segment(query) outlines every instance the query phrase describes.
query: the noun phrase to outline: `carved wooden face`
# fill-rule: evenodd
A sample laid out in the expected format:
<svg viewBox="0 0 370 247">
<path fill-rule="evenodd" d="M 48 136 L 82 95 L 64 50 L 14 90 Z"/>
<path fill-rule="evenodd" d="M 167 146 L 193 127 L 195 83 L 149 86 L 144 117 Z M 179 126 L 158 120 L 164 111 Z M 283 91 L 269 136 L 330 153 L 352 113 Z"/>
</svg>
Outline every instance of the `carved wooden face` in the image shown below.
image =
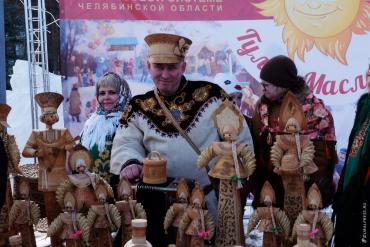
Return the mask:
<svg viewBox="0 0 370 247">
<path fill-rule="evenodd" d="M 230 125 L 226 124 L 223 129 L 222 131 L 223 135 L 223 139 L 226 141 L 235 141 L 237 137 L 237 131 Z"/>
<path fill-rule="evenodd" d="M 58 114 L 56 113 L 47 113 L 43 114 L 40 118 L 41 122 L 45 123 L 47 125 L 52 125 L 58 122 L 59 120 Z"/>
</svg>

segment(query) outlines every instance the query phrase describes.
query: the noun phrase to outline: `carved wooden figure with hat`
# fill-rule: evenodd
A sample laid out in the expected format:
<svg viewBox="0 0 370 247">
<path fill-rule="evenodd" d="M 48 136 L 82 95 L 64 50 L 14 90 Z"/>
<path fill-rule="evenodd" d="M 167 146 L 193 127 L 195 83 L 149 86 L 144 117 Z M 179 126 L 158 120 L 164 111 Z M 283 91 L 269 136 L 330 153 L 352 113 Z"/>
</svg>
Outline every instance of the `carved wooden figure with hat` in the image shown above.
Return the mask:
<svg viewBox="0 0 370 247">
<path fill-rule="evenodd" d="M 180 234 L 180 238 L 186 238 L 185 246 L 198 247 L 205 247 L 204 241 L 212 239 L 215 229 L 213 221 L 209 211 L 204 209 L 205 207 L 204 193 L 199 183 L 195 183 L 195 185 L 192 191 L 190 199 L 190 206 L 186 210 L 179 224 L 178 230 Z"/>
<path fill-rule="evenodd" d="M 181 178 L 177 186 L 176 200 L 177 200 L 168 210 L 165 217 L 164 224 L 164 228 L 166 232 L 171 227 L 175 228 L 176 238 L 176 246 L 179 247 L 186 247 L 187 239 L 188 236 L 186 235 L 181 238 L 178 229 L 180 221 L 182 218 L 189 204 L 189 191 L 188 186 L 184 178 Z"/>
<path fill-rule="evenodd" d="M 88 243 L 89 235 L 88 227 L 86 219 L 81 213 L 77 213 L 76 208 L 76 200 L 71 192 L 67 191 L 64 196 L 64 212 L 59 214 L 57 218 L 53 220 L 47 231 L 47 236 L 52 236 L 57 235 L 60 239 L 64 241 L 66 247 L 81 247 Z"/>
<path fill-rule="evenodd" d="M 132 230 L 131 221 L 134 219 L 146 219 L 146 213 L 142 205 L 133 199 L 133 191 L 131 187 L 131 183 L 126 179 L 122 178 L 119 183 L 117 187 L 117 193 L 119 201 L 118 200 L 115 204 L 121 216 L 121 223 L 122 233 L 121 242 L 122 246 L 130 240 L 132 236 Z"/>
<path fill-rule="evenodd" d="M 8 115 L 11 111 L 11 107 L 6 104 L 0 104 L 0 167 L 0 211 L 0 245 L 5 244 L 5 242 L 12 233 L 13 229 L 9 229 L 8 225 L 8 221 L 9 211 L 11 207 L 13 202 L 9 177 L 9 174 L 15 175 L 18 174 L 22 174 L 22 173 L 19 167 L 20 159 L 20 153 L 14 136 L 7 133 L 7 128 L 10 127 L 7 121 Z"/>
<path fill-rule="evenodd" d="M 320 209 L 322 209 L 322 200 L 320 191 L 317 185 L 314 183 L 310 188 L 307 193 L 306 204 L 306 209 L 301 212 L 298 216 L 294 224 L 292 232 L 292 236 L 294 239 L 297 235 L 299 225 L 304 224 L 308 224 L 310 227 L 309 237 L 311 242 L 320 247 L 322 246 L 326 246 L 330 240 L 333 234 L 334 230 L 333 224 L 331 220 L 324 212 L 320 212 Z"/>
<path fill-rule="evenodd" d="M 214 142 L 206 149 L 201 153 L 198 159 L 198 167 L 203 169 L 216 155 L 218 159 L 209 172 L 209 176 L 220 180 L 219 198 L 218 207 L 218 216 L 216 242 L 216 246 L 225 246 L 240 245 L 244 243 L 244 235 L 242 219 L 243 217 L 243 209 L 241 208 L 240 193 L 239 189 L 242 188 L 242 184 L 254 171 L 256 165 L 254 155 L 250 147 L 242 143 L 237 144 L 236 140 L 243 126 L 243 117 L 231 102 L 226 100 L 221 105 L 213 114 L 214 124 L 218 131 L 220 136 L 223 141 L 219 142 Z"/>
<path fill-rule="evenodd" d="M 38 183 L 38 187 L 39 191 L 43 191 L 47 214 L 48 224 L 60 214 L 61 210 L 55 199 L 55 193 L 57 186 L 65 180 L 66 176 L 66 171 L 65 167 L 66 159 L 66 151 L 73 149 L 74 141 L 68 129 L 54 129 L 52 126 L 59 121 L 57 109 L 64 99 L 62 95 L 54 92 L 43 92 L 35 95 L 35 100 L 40 107 L 41 110 L 40 121 L 46 124 L 46 130 L 33 130 L 32 133 L 27 142 L 22 153 L 23 157 L 34 157 L 38 159 L 39 166 Z M 57 246 L 60 245 L 58 238 L 52 236 L 51 241 L 53 246 Z"/>
<path fill-rule="evenodd" d="M 36 247 L 36 243 L 35 238 L 33 225 L 37 224 L 40 217 L 40 209 L 38 205 L 34 202 L 30 200 L 30 187 L 28 182 L 23 176 L 20 180 L 19 184 L 16 185 L 17 189 L 17 194 L 18 199 L 14 201 L 14 203 L 10 211 L 9 216 L 9 225 L 15 227 L 17 231 L 22 235 L 23 246 L 30 247 Z"/>
<path fill-rule="evenodd" d="M 113 247 L 113 242 L 112 238 L 111 233 L 117 230 L 121 225 L 121 217 L 117 208 L 114 204 L 110 204 L 106 201 L 110 198 L 113 198 L 113 190 L 109 185 L 108 189 L 105 183 L 101 182 L 97 183 L 95 192 L 98 199 L 98 204 L 91 206 L 88 212 L 87 218 L 87 222 L 90 235 L 90 242 L 91 246 L 98 247 Z"/>
<path fill-rule="evenodd" d="M 261 191 L 260 198 L 260 203 L 266 205 L 259 207 L 253 211 L 248 223 L 248 226 L 246 235 L 248 236 L 255 227 L 261 232 L 263 232 L 263 246 L 268 247 L 275 247 L 279 246 L 279 240 L 278 236 L 288 238 L 290 231 L 290 223 L 288 218 L 286 214 L 280 209 L 273 206 L 276 202 L 275 192 L 270 183 L 266 181 L 263 186 Z"/>
</svg>

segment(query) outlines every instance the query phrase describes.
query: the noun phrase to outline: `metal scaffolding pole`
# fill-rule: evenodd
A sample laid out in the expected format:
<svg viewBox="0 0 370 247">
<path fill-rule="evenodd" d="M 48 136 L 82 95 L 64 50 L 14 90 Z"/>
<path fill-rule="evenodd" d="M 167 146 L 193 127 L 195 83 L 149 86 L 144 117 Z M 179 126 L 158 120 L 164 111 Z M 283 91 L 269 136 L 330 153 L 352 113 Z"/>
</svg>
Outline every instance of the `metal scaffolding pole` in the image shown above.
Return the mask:
<svg viewBox="0 0 370 247">
<path fill-rule="evenodd" d="M 30 96 L 32 116 L 32 126 L 34 129 L 38 129 L 38 109 L 34 97 L 37 93 L 50 91 L 50 84 L 48 64 L 47 41 L 47 37 L 46 33 L 47 31 L 45 14 L 46 12 L 44 0 L 24 0 L 24 6 L 26 26 L 27 48 L 28 59 L 29 77 Z M 37 67 L 41 67 L 41 73 L 36 71 L 40 71 Z"/>
</svg>

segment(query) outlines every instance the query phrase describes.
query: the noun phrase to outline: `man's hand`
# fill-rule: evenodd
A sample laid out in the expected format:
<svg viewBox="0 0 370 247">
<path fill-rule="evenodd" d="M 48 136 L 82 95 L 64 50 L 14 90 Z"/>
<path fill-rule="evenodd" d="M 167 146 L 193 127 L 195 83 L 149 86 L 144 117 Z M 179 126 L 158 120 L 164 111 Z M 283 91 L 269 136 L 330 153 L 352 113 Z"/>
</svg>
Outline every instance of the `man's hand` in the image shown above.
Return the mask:
<svg viewBox="0 0 370 247">
<path fill-rule="evenodd" d="M 137 178 L 142 175 L 143 167 L 141 165 L 137 164 L 131 164 L 123 169 L 120 174 L 120 179 L 125 178 L 131 180 Z"/>
</svg>

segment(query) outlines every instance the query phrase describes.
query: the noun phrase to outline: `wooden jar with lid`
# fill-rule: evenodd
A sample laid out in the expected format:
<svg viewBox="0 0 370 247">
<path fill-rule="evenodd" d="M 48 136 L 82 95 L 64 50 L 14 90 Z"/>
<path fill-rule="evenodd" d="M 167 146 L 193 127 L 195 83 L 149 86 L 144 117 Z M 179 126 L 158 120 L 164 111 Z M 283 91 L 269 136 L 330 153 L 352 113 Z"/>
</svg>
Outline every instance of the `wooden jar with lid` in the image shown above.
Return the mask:
<svg viewBox="0 0 370 247">
<path fill-rule="evenodd" d="M 144 159 L 143 163 L 144 165 L 144 169 L 143 182 L 149 184 L 162 184 L 166 182 L 167 180 L 167 174 L 166 167 L 167 161 L 159 152 L 155 151 L 154 151 L 150 153 L 149 153 L 148 157 Z"/>
</svg>

